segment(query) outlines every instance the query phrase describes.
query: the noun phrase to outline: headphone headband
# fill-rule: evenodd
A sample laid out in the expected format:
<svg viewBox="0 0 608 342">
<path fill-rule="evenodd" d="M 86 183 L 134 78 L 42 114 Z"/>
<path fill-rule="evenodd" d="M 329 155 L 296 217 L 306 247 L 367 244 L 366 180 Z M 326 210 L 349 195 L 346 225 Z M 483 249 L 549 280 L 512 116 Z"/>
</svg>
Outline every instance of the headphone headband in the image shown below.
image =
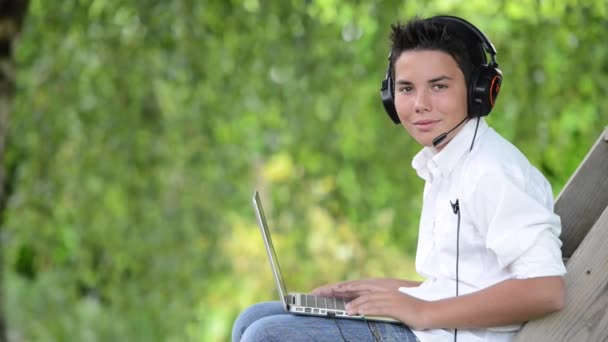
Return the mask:
<svg viewBox="0 0 608 342">
<path fill-rule="evenodd" d="M 471 23 L 464 19 L 458 17 L 452 16 L 446 16 L 442 15 L 429 18 L 429 20 L 438 22 L 443 23 L 448 26 L 456 25 L 449 30 L 456 32 L 463 32 L 463 28 L 467 30 L 469 34 L 473 34 L 481 44 L 484 50 L 493 57 L 496 57 L 497 52 L 494 46 L 486 35 L 475 26 Z"/>
</svg>

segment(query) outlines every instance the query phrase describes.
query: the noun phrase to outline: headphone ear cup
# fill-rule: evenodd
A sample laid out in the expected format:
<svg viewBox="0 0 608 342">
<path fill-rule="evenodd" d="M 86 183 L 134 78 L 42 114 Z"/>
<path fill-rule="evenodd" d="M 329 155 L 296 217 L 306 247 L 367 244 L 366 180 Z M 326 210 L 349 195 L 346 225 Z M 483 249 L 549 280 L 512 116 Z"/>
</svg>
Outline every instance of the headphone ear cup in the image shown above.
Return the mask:
<svg viewBox="0 0 608 342">
<path fill-rule="evenodd" d="M 401 122 L 397 113 L 394 103 L 394 83 L 392 77 L 390 76 L 390 72 L 388 72 L 386 78 L 382 81 L 381 88 L 381 96 L 384 108 L 386 112 L 394 123 L 398 124 Z"/>
<path fill-rule="evenodd" d="M 471 79 L 469 88 L 468 103 L 469 114 L 473 117 L 478 117 L 487 116 L 493 108 L 501 86 L 502 80 L 502 72 L 494 66 L 482 65 L 476 68 Z"/>
</svg>

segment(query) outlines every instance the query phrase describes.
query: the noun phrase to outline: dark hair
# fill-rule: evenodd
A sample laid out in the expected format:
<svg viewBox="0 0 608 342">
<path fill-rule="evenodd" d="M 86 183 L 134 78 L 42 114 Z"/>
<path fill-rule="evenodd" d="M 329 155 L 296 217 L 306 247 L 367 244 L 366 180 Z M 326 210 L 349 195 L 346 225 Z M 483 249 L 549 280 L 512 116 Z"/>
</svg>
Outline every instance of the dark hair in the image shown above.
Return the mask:
<svg viewBox="0 0 608 342">
<path fill-rule="evenodd" d="M 468 39 L 448 30 L 446 24 L 428 19 L 422 19 L 414 17 L 404 25 L 399 23 L 391 25 L 390 42 L 391 40 L 391 56 L 390 61 L 393 80 L 395 79 L 394 70 L 394 66 L 396 61 L 403 52 L 411 50 L 435 50 L 444 52 L 448 54 L 454 59 L 464 75 L 467 87 L 477 64 L 473 61 L 466 44 L 463 39 Z"/>
</svg>

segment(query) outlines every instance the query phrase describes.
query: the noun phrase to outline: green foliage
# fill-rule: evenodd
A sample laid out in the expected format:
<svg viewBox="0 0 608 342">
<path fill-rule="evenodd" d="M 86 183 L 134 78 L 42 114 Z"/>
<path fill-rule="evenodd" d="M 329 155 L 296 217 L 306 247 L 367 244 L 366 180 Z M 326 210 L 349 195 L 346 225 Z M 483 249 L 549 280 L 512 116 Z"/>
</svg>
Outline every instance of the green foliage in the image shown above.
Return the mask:
<svg viewBox="0 0 608 342">
<path fill-rule="evenodd" d="M 578 1 L 501 1 L 490 7 L 486 1 L 434 1 L 424 5 L 414 2 L 302 1 L 50 1 L 33 0 L 17 50 L 18 84 L 5 163 L 14 182 L 3 229 L 9 332 L 12 340 L 61 341 L 127 340 L 132 341 L 228 340 L 233 319 L 243 308 L 257 301 L 277 298 L 249 200 L 254 188 L 261 189 L 289 288 L 305 290 L 330 281 L 367 276 L 412 277 L 422 184 L 409 165 L 419 148 L 400 127 L 392 125 L 381 108 L 378 91 L 386 66 L 388 24 L 417 14 L 423 16 L 445 13 L 463 16 L 477 24 L 495 42 L 505 80 L 498 104 L 488 121 L 515 144 L 551 179 L 556 195 L 608 121 L 608 51 L 603 36 L 608 20 L 608 5 L 602 0 L 583 5 Z"/>
</svg>

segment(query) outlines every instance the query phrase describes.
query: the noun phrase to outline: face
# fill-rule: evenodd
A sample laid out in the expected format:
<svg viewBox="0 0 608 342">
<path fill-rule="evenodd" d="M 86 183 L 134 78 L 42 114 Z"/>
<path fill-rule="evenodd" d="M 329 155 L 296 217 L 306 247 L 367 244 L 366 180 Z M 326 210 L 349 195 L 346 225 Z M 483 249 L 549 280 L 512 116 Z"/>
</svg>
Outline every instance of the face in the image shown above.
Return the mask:
<svg viewBox="0 0 608 342">
<path fill-rule="evenodd" d="M 410 135 L 420 144 L 431 147 L 433 139 L 455 127 L 467 116 L 467 89 L 464 75 L 455 60 L 447 53 L 435 50 L 410 50 L 402 53 L 395 62 L 395 106 L 401 122 Z M 436 149 L 441 150 L 457 133 L 464 126 L 460 126 L 443 141 Z"/>
</svg>

